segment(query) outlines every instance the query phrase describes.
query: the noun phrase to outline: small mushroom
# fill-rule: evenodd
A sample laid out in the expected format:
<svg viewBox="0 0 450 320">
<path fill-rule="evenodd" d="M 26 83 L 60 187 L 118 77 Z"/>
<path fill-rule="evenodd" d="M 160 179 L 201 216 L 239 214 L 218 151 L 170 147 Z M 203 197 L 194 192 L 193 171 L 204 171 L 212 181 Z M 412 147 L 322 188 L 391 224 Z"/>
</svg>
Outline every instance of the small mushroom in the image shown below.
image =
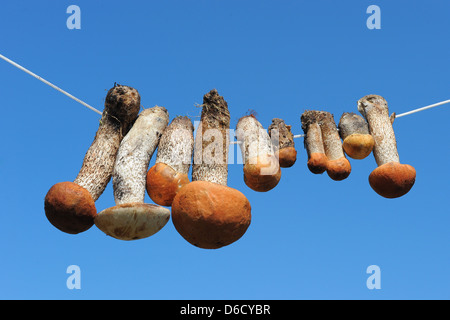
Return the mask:
<svg viewBox="0 0 450 320">
<path fill-rule="evenodd" d="M 236 136 L 239 142 L 244 163 L 244 181 L 248 187 L 255 191 L 264 192 L 271 190 L 279 183 L 281 176 L 281 171 L 279 163 L 275 155 L 271 139 L 269 135 L 254 115 L 249 115 L 241 118 L 238 122 L 236 128 Z"/>
<path fill-rule="evenodd" d="M 340 181 L 346 179 L 350 175 L 351 171 L 351 167 L 350 163 L 346 157 L 344 153 L 342 144 L 337 127 L 332 114 L 328 112 L 323 112 L 323 115 L 320 120 L 319 123 L 321 127 L 323 143 L 326 157 L 327 155 L 328 161 L 326 167 L 326 171 L 330 178 L 336 181 Z"/>
<path fill-rule="evenodd" d="M 45 214 L 50 223 L 60 230 L 70 234 L 77 234 L 85 231 L 92 227 L 97 213 L 95 202 L 104 191 L 111 178 L 118 148 L 123 137 L 128 131 L 130 126 L 136 118 L 140 109 L 140 97 L 138 91 L 128 86 L 116 85 L 108 91 L 105 101 L 105 106 L 97 133 L 94 140 L 86 154 L 80 171 L 74 182 L 63 182 L 55 184 L 48 192 L 45 198 Z"/>
<path fill-rule="evenodd" d="M 297 156 L 297 152 L 295 148 L 294 137 L 291 131 L 291 125 L 286 125 L 284 120 L 277 118 L 273 118 L 271 124 L 268 129 L 269 135 L 273 141 L 275 136 L 275 140 L 278 140 L 278 144 L 274 143 L 274 150 L 276 155 L 279 160 L 280 167 L 285 168 L 291 167 L 295 164 Z"/>
<path fill-rule="evenodd" d="M 249 201 L 241 192 L 227 186 L 230 116 L 227 104 L 223 97 L 215 89 L 204 95 L 203 100 L 201 119 L 196 135 L 194 146 L 194 160 L 192 174 L 192 182 L 184 186 L 179 190 L 172 203 L 172 220 L 176 229 L 182 237 L 194 246 L 207 249 L 215 249 L 229 245 L 242 237 L 250 225 L 251 217 L 251 207 Z"/>
<path fill-rule="evenodd" d="M 363 117 L 354 113 L 343 113 L 339 122 L 339 133 L 343 141 L 343 147 L 346 154 L 350 157 L 354 159 L 363 159 L 367 157 L 372 151 L 374 146 L 374 140 L 372 136 L 369 132 L 369 128 L 367 123 Z"/>
<path fill-rule="evenodd" d="M 165 108 L 157 106 L 153 108 L 143 110 L 126 136 L 121 143 L 118 151 L 113 174 L 113 187 L 116 206 L 101 211 L 95 218 L 95 223 L 98 228 L 108 235 L 120 240 L 133 240 L 145 238 L 154 234 L 164 227 L 170 217 L 170 210 L 154 204 L 145 204 L 146 173 L 152 156 L 163 132 L 169 121 L 169 115 Z"/>
<path fill-rule="evenodd" d="M 368 123 L 370 132 L 374 139 L 374 144 L 373 153 L 378 167 L 369 175 L 369 182 L 374 191 L 386 198 L 395 198 L 400 197 L 408 193 L 415 183 L 416 173 L 415 169 L 411 165 L 405 164 L 400 164 L 396 140 L 391 120 L 389 116 L 388 104 L 384 98 L 378 95 L 368 95 L 358 100 L 358 110 L 366 119 Z"/>
<path fill-rule="evenodd" d="M 188 175 L 193 151 L 194 141 L 193 133 L 194 129 L 192 122 L 188 117 L 182 117 L 180 116 L 175 118 L 165 130 L 160 140 L 155 165 L 151 167 L 147 174 L 146 187 L 149 197 L 157 204 L 164 206 L 171 206 L 174 198 L 179 189 L 186 184 L 190 182 Z"/>
<path fill-rule="evenodd" d="M 302 128 L 305 134 L 304 144 L 307 152 L 308 160 L 307 165 L 310 171 L 315 174 L 321 174 L 325 172 L 327 168 L 328 159 L 325 153 L 323 142 L 321 126 L 320 128 L 319 121 L 323 116 L 323 111 L 318 111 L 312 110 L 310 111 L 305 111 L 301 116 Z"/>
</svg>

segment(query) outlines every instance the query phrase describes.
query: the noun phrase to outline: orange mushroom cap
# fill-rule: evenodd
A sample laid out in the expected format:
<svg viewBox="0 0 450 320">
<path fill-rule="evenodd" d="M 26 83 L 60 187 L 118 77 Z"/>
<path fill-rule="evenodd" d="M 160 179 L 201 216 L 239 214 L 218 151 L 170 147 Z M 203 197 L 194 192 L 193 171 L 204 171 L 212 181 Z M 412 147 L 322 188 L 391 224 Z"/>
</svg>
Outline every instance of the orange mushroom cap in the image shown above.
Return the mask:
<svg viewBox="0 0 450 320">
<path fill-rule="evenodd" d="M 416 171 L 411 165 L 405 164 L 401 164 L 397 162 L 390 162 L 380 166 L 373 170 L 369 177 L 369 182 L 373 190 L 385 198 L 395 198 L 400 197 L 408 193 L 415 183 Z"/>
</svg>

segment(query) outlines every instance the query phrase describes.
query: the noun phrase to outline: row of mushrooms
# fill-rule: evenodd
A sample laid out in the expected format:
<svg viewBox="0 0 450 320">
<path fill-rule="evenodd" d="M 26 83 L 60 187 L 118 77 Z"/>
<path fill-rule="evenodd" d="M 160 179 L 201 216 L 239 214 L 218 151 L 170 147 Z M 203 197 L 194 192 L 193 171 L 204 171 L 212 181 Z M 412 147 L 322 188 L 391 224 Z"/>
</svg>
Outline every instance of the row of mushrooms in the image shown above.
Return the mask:
<svg viewBox="0 0 450 320">
<path fill-rule="evenodd" d="M 163 228 L 171 217 L 175 228 L 182 237 L 194 246 L 207 249 L 216 249 L 233 243 L 244 235 L 251 223 L 251 205 L 242 192 L 227 186 L 230 118 L 227 102 L 215 89 L 204 95 L 200 122 L 195 136 L 194 126 L 188 117 L 178 115 L 170 123 L 168 110 L 159 106 L 140 111 L 140 95 L 136 89 L 116 84 L 107 93 L 104 110 L 96 136 L 86 154 L 80 171 L 73 182 L 60 182 L 51 187 L 45 198 L 45 214 L 50 223 L 58 229 L 69 234 L 80 234 L 95 225 L 106 234 L 119 240 L 134 240 L 150 237 Z M 386 100 L 380 96 L 370 95 L 358 100 L 358 109 L 362 116 L 352 113 L 344 113 L 337 126 L 332 114 L 324 111 L 306 110 L 300 118 L 305 137 L 304 142 L 308 158 L 307 166 L 313 174 L 327 173 L 331 179 L 339 181 L 347 178 L 352 170 L 346 155 L 354 159 L 365 159 L 372 151 L 378 166 L 369 176 L 369 184 L 380 195 L 387 198 L 396 198 L 408 193 L 415 181 L 415 170 L 411 165 L 400 164 L 392 123 L 395 115 L 390 117 Z M 295 164 L 297 157 L 291 126 L 276 117 L 266 131 L 252 113 L 240 118 L 237 124 L 235 134 L 242 153 L 245 184 L 254 191 L 266 192 L 276 187 L 281 177 L 281 168 L 289 168 Z M 115 206 L 97 213 L 95 203 L 112 178 Z M 157 149 L 155 164 L 149 169 L 150 160 Z M 146 192 L 155 204 L 144 203 Z M 191 181 L 188 174 L 192 163 Z"/>
</svg>

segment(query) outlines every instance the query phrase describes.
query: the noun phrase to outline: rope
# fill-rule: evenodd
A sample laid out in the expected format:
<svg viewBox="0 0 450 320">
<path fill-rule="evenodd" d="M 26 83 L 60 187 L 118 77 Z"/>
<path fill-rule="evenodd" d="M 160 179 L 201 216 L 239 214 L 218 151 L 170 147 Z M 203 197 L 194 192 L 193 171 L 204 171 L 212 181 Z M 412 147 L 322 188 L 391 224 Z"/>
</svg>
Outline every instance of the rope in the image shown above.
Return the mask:
<svg viewBox="0 0 450 320">
<path fill-rule="evenodd" d="M 0 54 L 0 58 L 32 76 L 67 96 L 72 99 L 78 102 L 91 110 L 102 116 L 102 112 L 98 110 L 77 98 L 53 84 L 25 68 L 13 61 Z M 395 114 L 395 118 L 398 118 L 422 111 L 439 106 L 450 103 L 450 100 L 446 100 L 441 102 L 440 102 L 420 108 L 396 115 Z M 294 135 L 294 138 L 300 138 L 305 136 L 303 133 L 298 135 Z M 239 141 L 234 141 L 230 144 L 239 144 Z"/>
<path fill-rule="evenodd" d="M 93 107 L 84 102 L 65 91 L 53 84 L 48 81 L 37 75 L 25 68 L 13 61 L 0 54 L 0 58 L 11 64 L 16 67 L 32 76 L 60 92 L 72 99 L 76 101 L 93 111 L 101 115 L 103 113 Z"/>
</svg>

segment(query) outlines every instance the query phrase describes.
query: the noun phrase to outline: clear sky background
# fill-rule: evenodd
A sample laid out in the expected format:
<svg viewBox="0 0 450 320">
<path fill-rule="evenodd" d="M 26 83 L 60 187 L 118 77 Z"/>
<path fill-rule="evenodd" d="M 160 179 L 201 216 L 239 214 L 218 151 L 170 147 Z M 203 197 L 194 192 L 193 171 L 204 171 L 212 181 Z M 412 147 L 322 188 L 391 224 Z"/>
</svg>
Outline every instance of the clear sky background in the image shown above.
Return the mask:
<svg viewBox="0 0 450 320">
<path fill-rule="evenodd" d="M 199 249 L 186 242 L 176 231 L 171 221 L 156 235 L 139 241 L 125 242 L 107 236 L 94 226 L 86 232 L 70 236 L 54 228 L 44 215 L 44 197 L 54 183 L 75 179 L 99 125 L 98 115 L 0 59 L 0 102 L 2 135 L 0 157 L 1 232 L 0 237 L 0 299 L 450 299 L 449 171 L 445 167 L 449 162 L 449 105 L 397 119 L 394 125 L 401 162 L 414 166 L 417 172 L 416 184 L 408 194 L 398 199 L 384 199 L 369 187 L 368 176 L 377 166 L 372 155 L 364 160 L 350 160 L 353 172 L 345 181 L 335 182 L 326 175 L 313 175 L 306 167 L 307 158 L 302 139 L 295 139 L 299 157 L 294 167 L 282 170 L 282 179 L 276 188 L 266 193 L 254 192 L 243 183 L 242 164 L 230 164 L 228 185 L 244 193 L 252 204 L 252 222 L 247 232 L 238 242 L 218 250 Z M 0 7 L 0 52 L 100 110 L 107 92 L 116 82 L 138 89 L 144 108 L 160 105 L 168 109 L 171 119 L 178 115 L 189 115 L 193 121 L 198 118 L 203 95 L 215 87 L 227 101 L 231 115 L 231 128 L 251 109 L 256 111 L 260 122 L 267 128 L 274 117 L 284 118 L 296 134 L 302 134 L 300 116 L 307 108 L 332 112 L 337 122 L 343 112 L 357 112 L 356 101 L 367 94 L 379 94 L 386 98 L 391 112 L 401 113 L 450 98 L 450 2 L 446 0 L 420 1 L 323 1 L 228 0 L 138 1 L 3 1 Z M 73 3 L 81 7 L 81 30 L 68 30 L 66 8 Z M 373 3 L 381 8 L 381 30 L 368 30 L 366 8 Z M 366 268 L 375 264 L 381 268 L 381 290 L 368 290 Z M 81 270 L 81 290 L 68 290 L 66 268 L 77 264 Z M 98 211 L 115 205 L 111 182 L 96 204 Z"/>
</svg>

